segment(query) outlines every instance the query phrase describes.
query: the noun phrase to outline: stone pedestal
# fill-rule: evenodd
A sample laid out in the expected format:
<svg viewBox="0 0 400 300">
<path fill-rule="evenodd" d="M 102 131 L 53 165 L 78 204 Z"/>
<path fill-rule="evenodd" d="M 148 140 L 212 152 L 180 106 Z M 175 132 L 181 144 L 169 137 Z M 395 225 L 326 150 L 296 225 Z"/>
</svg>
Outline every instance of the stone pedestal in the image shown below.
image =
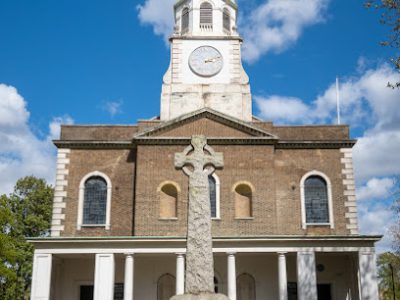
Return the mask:
<svg viewBox="0 0 400 300">
<path fill-rule="evenodd" d="M 229 299 L 226 295 L 220 294 L 204 293 L 203 293 L 196 295 L 192 294 L 176 295 L 169 299 L 171 300 L 229 300 Z"/>
</svg>

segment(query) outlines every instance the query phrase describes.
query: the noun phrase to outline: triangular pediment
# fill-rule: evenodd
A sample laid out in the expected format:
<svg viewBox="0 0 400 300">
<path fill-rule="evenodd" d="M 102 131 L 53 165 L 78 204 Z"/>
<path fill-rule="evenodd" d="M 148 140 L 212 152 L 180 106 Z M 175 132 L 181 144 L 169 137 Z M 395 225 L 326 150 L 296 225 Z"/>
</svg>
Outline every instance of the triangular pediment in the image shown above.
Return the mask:
<svg viewBox="0 0 400 300">
<path fill-rule="evenodd" d="M 193 135 L 204 135 L 211 138 L 216 137 L 243 138 L 257 137 L 269 139 L 279 139 L 275 136 L 254 125 L 213 110 L 209 108 L 204 108 L 187 114 L 186 114 L 174 119 L 162 123 L 137 134 L 134 138 L 146 138 L 169 137 L 174 138 L 189 137 Z"/>
</svg>

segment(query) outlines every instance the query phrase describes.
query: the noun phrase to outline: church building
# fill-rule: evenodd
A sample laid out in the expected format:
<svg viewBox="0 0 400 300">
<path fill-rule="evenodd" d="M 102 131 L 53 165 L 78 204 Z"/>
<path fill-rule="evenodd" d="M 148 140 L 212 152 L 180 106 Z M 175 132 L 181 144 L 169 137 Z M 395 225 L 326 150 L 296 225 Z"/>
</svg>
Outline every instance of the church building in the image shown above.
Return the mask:
<svg viewBox="0 0 400 300">
<path fill-rule="evenodd" d="M 277 126 L 252 115 L 252 97 L 248 77 L 242 65 L 241 50 L 242 39 L 237 30 L 238 5 L 234 0 L 177 0 L 174 6 L 175 28 L 170 38 L 171 50 L 170 65 L 162 80 L 159 118 L 138 121 L 135 125 L 63 125 L 60 138 L 54 142 L 58 150 L 51 236 L 30 240 L 35 246 L 31 300 L 167 300 L 172 296 L 184 293 L 188 197 L 188 177 L 174 165 L 174 156 L 189 146 L 192 135 L 205 135 L 208 145 L 224 155 L 224 166 L 209 176 L 215 278 L 215 292 L 227 294 L 230 300 L 378 300 L 375 248 L 374 244 L 382 237 L 359 235 L 351 148 L 357 142 L 350 137 L 347 125 Z"/>
</svg>

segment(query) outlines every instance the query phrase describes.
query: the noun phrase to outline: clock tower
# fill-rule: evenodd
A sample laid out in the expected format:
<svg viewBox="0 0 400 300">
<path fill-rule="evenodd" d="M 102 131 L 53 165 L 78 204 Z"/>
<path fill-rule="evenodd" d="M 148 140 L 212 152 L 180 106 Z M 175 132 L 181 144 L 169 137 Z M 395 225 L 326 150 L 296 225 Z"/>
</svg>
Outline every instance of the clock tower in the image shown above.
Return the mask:
<svg viewBox="0 0 400 300">
<path fill-rule="evenodd" d="M 170 38 L 171 46 L 171 59 L 169 67 L 163 78 L 161 101 L 161 112 L 160 117 L 162 121 L 173 119 L 181 115 L 207 107 L 244 121 L 252 121 L 252 106 L 249 79 L 243 68 L 241 60 L 241 46 L 242 40 L 237 31 L 236 25 L 237 11 L 237 5 L 234 0 L 178 0 L 174 6 L 175 22 L 174 32 Z"/>
</svg>

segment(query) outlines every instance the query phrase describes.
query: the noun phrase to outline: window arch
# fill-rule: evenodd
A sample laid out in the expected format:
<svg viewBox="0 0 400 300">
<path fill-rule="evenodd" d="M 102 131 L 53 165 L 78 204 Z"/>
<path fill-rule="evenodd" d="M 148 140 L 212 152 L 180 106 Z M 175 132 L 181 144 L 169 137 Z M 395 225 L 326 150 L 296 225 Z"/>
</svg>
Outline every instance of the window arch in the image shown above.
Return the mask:
<svg viewBox="0 0 400 300">
<path fill-rule="evenodd" d="M 163 219 L 169 219 L 177 217 L 177 204 L 179 188 L 175 183 L 171 182 L 163 182 L 158 189 L 159 197 L 159 217 Z"/>
<path fill-rule="evenodd" d="M 256 285 L 254 277 L 252 275 L 245 273 L 243 273 L 237 277 L 237 300 L 255 300 L 256 298 Z"/>
<path fill-rule="evenodd" d="M 78 212 L 77 229 L 80 230 L 82 226 L 103 226 L 108 230 L 110 227 L 111 195 L 112 188 L 111 181 L 108 176 L 100 172 L 96 171 L 85 175 L 80 182 L 79 191 Z"/>
<path fill-rule="evenodd" d="M 207 29 L 212 29 L 213 23 L 213 8 L 210 2 L 203 2 L 200 6 L 200 28 Z"/>
<path fill-rule="evenodd" d="M 188 32 L 189 28 L 189 9 L 190 8 L 186 7 L 182 10 L 181 23 L 181 30 L 182 34 Z"/>
<path fill-rule="evenodd" d="M 211 218 L 218 219 L 220 218 L 220 182 L 218 177 L 214 172 L 213 174 L 208 176 L 209 187 L 210 195 L 210 202 Z"/>
<path fill-rule="evenodd" d="M 311 171 L 303 176 L 300 186 L 301 190 L 302 222 L 302 226 L 304 230 L 309 225 L 328 225 L 332 228 L 334 227 L 333 218 L 331 184 L 329 178 L 323 173 L 316 171 Z"/>
<path fill-rule="evenodd" d="M 224 8 L 223 11 L 223 29 L 229 32 L 231 31 L 231 22 L 230 13 L 228 9 L 226 8 Z"/>
<path fill-rule="evenodd" d="M 235 218 L 251 218 L 252 216 L 252 203 L 253 189 L 251 185 L 245 182 L 240 182 L 235 185 L 233 189 L 235 197 Z"/>
<path fill-rule="evenodd" d="M 160 276 L 157 282 L 157 300 L 168 300 L 173 296 L 175 295 L 175 280 L 176 280 L 174 276 L 168 273 L 167 273 Z"/>
</svg>

